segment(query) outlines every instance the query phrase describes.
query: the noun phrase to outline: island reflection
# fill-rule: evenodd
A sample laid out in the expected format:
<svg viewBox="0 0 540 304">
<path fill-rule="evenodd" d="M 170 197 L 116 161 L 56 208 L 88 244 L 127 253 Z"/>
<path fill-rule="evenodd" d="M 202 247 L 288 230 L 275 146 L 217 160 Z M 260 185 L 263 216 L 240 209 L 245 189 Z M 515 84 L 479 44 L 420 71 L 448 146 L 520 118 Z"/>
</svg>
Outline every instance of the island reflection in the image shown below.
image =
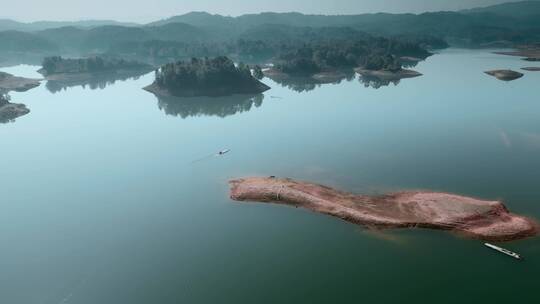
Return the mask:
<svg viewBox="0 0 540 304">
<path fill-rule="evenodd" d="M 378 77 L 372 76 L 359 76 L 359 82 L 364 85 L 364 87 L 368 88 L 370 87 L 376 89 L 378 89 L 382 87 L 388 86 L 393 83 L 396 87 L 400 82 L 400 80 L 388 80 L 382 79 Z"/>
<path fill-rule="evenodd" d="M 164 111 L 166 115 L 179 116 L 184 119 L 191 117 L 208 116 L 215 116 L 223 118 L 229 116 L 239 113 L 250 111 L 253 107 L 259 107 L 262 105 L 264 98 L 264 94 L 257 94 L 255 95 L 237 95 L 218 97 L 184 97 L 162 96 L 156 96 L 158 100 L 158 106 L 160 110 Z"/>
</svg>

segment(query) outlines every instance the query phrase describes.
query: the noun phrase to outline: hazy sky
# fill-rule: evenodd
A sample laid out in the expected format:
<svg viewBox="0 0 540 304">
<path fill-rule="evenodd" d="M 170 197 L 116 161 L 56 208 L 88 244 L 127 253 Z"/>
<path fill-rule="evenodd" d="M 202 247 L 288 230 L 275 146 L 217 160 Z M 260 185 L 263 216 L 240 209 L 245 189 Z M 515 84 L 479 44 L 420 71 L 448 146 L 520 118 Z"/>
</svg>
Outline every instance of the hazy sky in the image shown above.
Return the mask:
<svg viewBox="0 0 540 304">
<path fill-rule="evenodd" d="M 227 15 L 238 15 L 246 13 L 255 13 L 263 11 L 274 11 L 278 12 L 297 11 L 307 13 L 340 14 L 348 14 L 378 12 L 419 12 L 439 10 L 454 10 L 514 1 L 517 0 L 270 0 L 264 1 L 254 0 L 99 0 L 0 0 L 0 17 L 13 19 L 21 21 L 54 20 L 109 19 L 125 21 L 145 22 L 193 11 L 205 11 Z"/>
</svg>

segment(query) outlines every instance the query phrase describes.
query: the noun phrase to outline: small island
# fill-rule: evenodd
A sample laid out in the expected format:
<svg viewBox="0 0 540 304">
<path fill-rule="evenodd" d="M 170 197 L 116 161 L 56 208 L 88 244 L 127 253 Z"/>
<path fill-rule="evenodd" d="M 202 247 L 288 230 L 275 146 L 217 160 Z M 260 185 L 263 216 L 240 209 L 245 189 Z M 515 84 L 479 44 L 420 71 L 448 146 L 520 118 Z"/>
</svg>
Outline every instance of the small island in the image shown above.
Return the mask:
<svg viewBox="0 0 540 304">
<path fill-rule="evenodd" d="M 364 76 L 376 77 L 382 80 L 394 80 L 422 76 L 417 72 L 403 69 L 403 63 L 413 62 L 415 64 L 425 59 L 431 54 L 416 44 L 408 44 L 394 40 L 395 47 L 389 41 L 383 40 L 379 42 L 341 42 L 337 44 L 322 44 L 306 45 L 301 48 L 280 55 L 273 67 L 265 71 L 266 76 L 277 81 L 289 78 L 311 78 L 319 83 L 333 83 L 345 78 L 355 71 Z M 384 47 L 379 43 L 385 43 Z"/>
<path fill-rule="evenodd" d="M 193 58 L 189 61 L 180 61 L 163 65 L 155 74 L 155 82 L 143 89 L 161 96 L 192 97 L 201 96 L 226 96 L 238 94 L 259 94 L 271 88 L 253 77 L 250 67 L 241 63 L 237 67 L 232 60 L 225 56 L 221 56 L 212 59 L 206 58 L 203 59 Z"/>
<path fill-rule="evenodd" d="M 524 74 L 511 70 L 492 70 L 490 71 L 486 71 L 485 73 L 498 79 L 504 81 L 510 81 L 518 79 L 524 76 Z"/>
<path fill-rule="evenodd" d="M 522 70 L 531 71 L 540 71 L 540 67 L 526 67 L 522 68 Z"/>
<path fill-rule="evenodd" d="M 40 86 L 40 79 L 33 79 L 15 76 L 4 72 L 0 72 L 0 90 L 7 92 L 12 91 L 20 92 L 24 92 L 36 87 Z"/>
<path fill-rule="evenodd" d="M 381 56 L 370 56 L 361 67 L 354 69 L 357 73 L 364 77 L 369 77 L 378 79 L 382 81 L 397 81 L 406 78 L 412 78 L 422 76 L 421 73 L 411 70 L 403 69 L 402 64 L 402 59 L 392 55 L 388 55 Z M 420 58 L 415 61 L 421 60 Z M 404 57 L 409 59 L 409 57 Z"/>
<path fill-rule="evenodd" d="M 510 213 L 501 201 L 482 200 L 454 194 L 422 191 L 393 193 L 380 196 L 356 195 L 340 191 L 321 185 L 284 178 L 266 177 L 249 177 L 230 181 L 230 197 L 237 201 L 252 201 L 274 203 L 304 208 L 317 212 L 334 216 L 352 223 L 370 228 L 425 228 L 452 231 L 473 238 L 491 241 L 509 241 L 534 236 L 538 233 L 539 226 L 534 220 Z"/>
<path fill-rule="evenodd" d="M 136 72 L 142 71 L 147 72 L 154 70 L 152 66 L 142 63 L 134 61 L 128 61 L 123 59 L 109 58 L 96 56 L 92 57 L 75 59 L 69 58 L 63 58 L 59 56 L 47 57 L 43 60 L 42 67 L 38 72 L 45 76 L 46 80 L 65 81 L 83 81 L 87 79 L 91 79 L 102 74 L 113 74 L 121 76 L 124 75 L 130 75 Z"/>
<path fill-rule="evenodd" d="M 21 104 L 9 103 L 10 99 L 7 93 L 0 92 L 0 123 L 5 123 L 14 121 L 18 117 L 28 114 L 30 111 L 25 105 Z"/>
</svg>

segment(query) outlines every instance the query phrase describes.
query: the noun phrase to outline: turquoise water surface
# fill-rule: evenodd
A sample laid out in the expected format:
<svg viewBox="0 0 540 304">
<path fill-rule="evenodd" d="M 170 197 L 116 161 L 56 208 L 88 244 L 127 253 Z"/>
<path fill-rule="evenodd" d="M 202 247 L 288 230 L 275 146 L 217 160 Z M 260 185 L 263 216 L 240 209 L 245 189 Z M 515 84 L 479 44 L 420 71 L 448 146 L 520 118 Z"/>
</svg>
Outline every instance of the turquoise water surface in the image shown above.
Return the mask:
<svg viewBox="0 0 540 304">
<path fill-rule="evenodd" d="M 535 66 L 518 58 L 492 54 L 488 51 L 449 49 L 427 59 L 414 68 L 425 75 L 396 84 L 365 86 L 358 78 L 321 86 L 284 86 L 266 78 L 264 82 L 273 88 L 260 96 L 217 99 L 161 100 L 141 89 L 153 81 L 153 73 L 134 79 L 83 86 L 41 86 L 28 92 L 11 94 L 13 102 L 25 103 L 32 113 L 0 126 L 0 190 L 0 303 L 19 304 L 94 303 L 440 303 L 484 302 L 539 303 L 540 237 L 504 244 L 526 257 L 522 263 L 484 248 L 481 243 L 439 231 L 419 230 L 371 232 L 340 220 L 300 209 L 264 204 L 238 203 L 228 199 L 228 179 L 256 175 L 275 175 L 307 180 L 358 193 L 383 193 L 391 191 L 423 189 L 452 192 L 480 198 L 503 200 L 512 211 L 540 219 L 540 101 L 539 96 L 540 72 L 524 72 L 524 78 L 506 83 L 484 74 L 485 70 Z M 36 66 L 18 66 L 0 69 L 19 76 L 38 77 Z M 220 158 L 209 155 L 226 148 L 232 151 Z"/>
</svg>

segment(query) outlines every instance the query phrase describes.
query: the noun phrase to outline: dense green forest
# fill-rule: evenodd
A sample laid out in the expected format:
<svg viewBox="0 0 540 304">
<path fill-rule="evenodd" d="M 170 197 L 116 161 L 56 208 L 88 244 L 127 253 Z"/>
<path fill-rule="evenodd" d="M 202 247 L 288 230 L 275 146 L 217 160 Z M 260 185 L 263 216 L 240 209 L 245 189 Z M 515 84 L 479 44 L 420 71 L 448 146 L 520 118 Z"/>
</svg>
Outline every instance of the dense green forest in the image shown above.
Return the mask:
<svg viewBox="0 0 540 304">
<path fill-rule="evenodd" d="M 66 59 L 59 56 L 53 56 L 44 58 L 40 72 L 47 75 L 62 73 L 92 73 L 117 70 L 120 69 L 150 69 L 148 65 L 133 61 L 128 61 L 123 59 L 107 58 L 96 56 L 86 58 L 74 59 Z"/>
<path fill-rule="evenodd" d="M 179 61 L 172 63 L 165 64 L 155 72 L 155 81 L 153 85 L 158 88 L 148 90 L 158 91 L 162 89 L 175 96 L 202 96 L 261 93 L 269 88 L 253 77 L 249 66 L 241 63 L 237 67 L 232 60 L 224 56 L 220 56 L 212 59 L 206 58 L 203 59 L 193 58 L 189 61 Z"/>
<path fill-rule="evenodd" d="M 343 41 L 323 43 L 305 44 L 299 48 L 281 54 L 276 61 L 275 69 L 288 74 L 303 75 L 310 75 L 325 71 L 332 71 L 338 69 L 354 68 L 359 66 L 373 70 L 382 70 L 397 71 L 401 69 L 401 63 L 398 56 L 412 56 L 424 59 L 431 54 L 423 48 L 417 43 L 393 39 L 375 38 L 369 38 L 365 40 L 355 41 Z"/>
</svg>

